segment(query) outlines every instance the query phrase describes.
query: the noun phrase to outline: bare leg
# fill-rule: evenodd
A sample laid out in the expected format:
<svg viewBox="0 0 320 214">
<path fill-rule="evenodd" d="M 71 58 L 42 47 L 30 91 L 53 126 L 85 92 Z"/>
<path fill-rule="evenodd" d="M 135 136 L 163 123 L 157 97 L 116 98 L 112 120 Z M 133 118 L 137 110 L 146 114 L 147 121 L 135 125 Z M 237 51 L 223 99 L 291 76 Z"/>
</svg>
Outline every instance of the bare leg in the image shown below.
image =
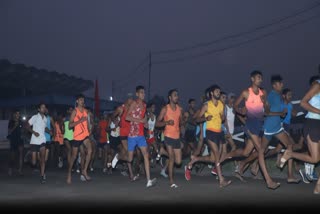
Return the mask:
<svg viewBox="0 0 320 214">
<path fill-rule="evenodd" d="M 263 174 L 267 184 L 267 187 L 271 189 L 277 189 L 280 185 L 280 183 L 277 183 L 273 181 L 268 172 L 266 167 L 264 154 L 269 142 L 268 141 L 266 137 L 263 137 L 261 143 L 259 136 L 249 133 L 252 140 L 258 153 L 258 156 L 260 168 Z"/>
<path fill-rule="evenodd" d="M 85 163 L 83 168 L 82 169 L 81 173 L 85 176 L 86 180 L 91 180 L 91 179 L 88 175 L 87 170 L 89 166 L 90 160 L 91 162 L 92 148 L 91 141 L 89 139 L 85 139 L 83 142 L 83 146 L 84 145 L 86 150 Z"/>
<path fill-rule="evenodd" d="M 133 154 L 135 152 L 131 151 L 128 151 L 128 159 L 127 157 L 128 165 L 129 176 L 130 180 L 132 180 L 133 182 L 134 178 L 133 172 L 132 168 Z"/>
<path fill-rule="evenodd" d="M 46 150 L 45 146 L 44 146 L 40 148 L 40 175 L 43 176 L 44 176 L 45 170 L 45 166 L 46 162 L 45 160 Z"/>
<path fill-rule="evenodd" d="M 218 178 L 219 176 L 220 187 L 224 187 L 229 185 L 231 182 L 230 180 L 228 181 L 225 180 L 222 174 L 220 163 L 221 162 L 217 161 L 215 162 L 215 166 L 217 170 Z M 217 144 L 216 144 L 210 140 L 208 140 L 208 143 L 212 152 L 214 155 L 216 160 L 220 159 L 219 149 Z"/>
<path fill-rule="evenodd" d="M 19 157 L 19 174 L 22 175 L 23 165 L 23 152 L 24 146 L 22 145 L 18 147 L 18 151 L 19 155 L 18 153 Z"/>
<path fill-rule="evenodd" d="M 69 164 L 68 162 L 68 167 L 67 182 L 69 184 L 71 184 L 71 174 L 73 165 L 78 155 L 79 148 L 77 147 L 71 147 L 72 151 L 71 149 L 71 156 Z"/>
</svg>

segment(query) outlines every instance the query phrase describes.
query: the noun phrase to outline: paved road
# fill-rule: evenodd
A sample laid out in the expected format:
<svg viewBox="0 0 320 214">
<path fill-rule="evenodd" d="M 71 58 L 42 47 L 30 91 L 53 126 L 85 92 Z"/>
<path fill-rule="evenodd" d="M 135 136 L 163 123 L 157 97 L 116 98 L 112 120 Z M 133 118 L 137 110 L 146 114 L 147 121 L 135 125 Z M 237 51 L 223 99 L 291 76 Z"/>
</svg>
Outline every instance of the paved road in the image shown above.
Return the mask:
<svg viewBox="0 0 320 214">
<path fill-rule="evenodd" d="M 14 175 L 10 178 L 2 166 L 0 173 L 0 203 L 4 205 L 14 206 L 18 204 L 31 205 L 35 204 L 52 205 L 67 205 L 71 204 L 78 207 L 90 205 L 99 206 L 119 205 L 119 208 L 124 208 L 124 205 L 158 205 L 165 204 L 169 205 L 194 204 L 198 205 L 205 204 L 216 206 L 231 206 L 242 205 L 246 206 L 257 205 L 271 206 L 271 207 L 284 205 L 295 206 L 319 206 L 320 196 L 313 195 L 314 184 L 287 184 L 284 179 L 275 179 L 281 182 L 281 187 L 275 191 L 267 189 L 263 180 L 255 180 L 251 178 L 247 178 L 247 183 L 243 183 L 234 177 L 228 176 L 233 182 L 229 187 L 223 189 L 219 188 L 218 183 L 214 176 L 210 175 L 209 169 L 205 169 L 202 176 L 193 175 L 192 181 L 186 181 L 182 169 L 177 170 L 176 181 L 180 188 L 172 189 L 169 186 L 168 180 L 159 176 L 159 168 L 152 170 L 152 175 L 158 178 L 158 182 L 156 186 L 148 189 L 145 186 L 146 180 L 142 178 L 134 183 L 129 182 L 128 177 L 122 176 L 119 171 L 114 171 L 113 175 L 105 175 L 99 169 L 92 174 L 93 181 L 89 182 L 81 182 L 77 173 L 73 173 L 73 185 L 66 185 L 66 169 L 48 169 L 47 173 L 47 184 L 39 184 L 39 173 L 34 174 L 29 168 L 25 169 L 24 176 Z M 118 204 L 124 202 L 126 204 Z"/>
</svg>

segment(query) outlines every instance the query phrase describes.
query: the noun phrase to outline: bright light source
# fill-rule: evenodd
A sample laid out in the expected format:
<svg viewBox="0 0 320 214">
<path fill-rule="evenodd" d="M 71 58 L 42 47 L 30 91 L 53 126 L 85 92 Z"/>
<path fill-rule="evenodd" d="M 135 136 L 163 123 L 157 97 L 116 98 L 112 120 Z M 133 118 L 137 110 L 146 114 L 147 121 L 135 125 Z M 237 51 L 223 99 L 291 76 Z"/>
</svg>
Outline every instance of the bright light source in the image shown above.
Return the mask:
<svg viewBox="0 0 320 214">
<path fill-rule="evenodd" d="M 111 95 L 109 99 L 111 102 L 113 99 L 113 97 Z"/>
<path fill-rule="evenodd" d="M 22 120 L 26 120 L 26 116 L 24 116 L 23 115 Z"/>
</svg>

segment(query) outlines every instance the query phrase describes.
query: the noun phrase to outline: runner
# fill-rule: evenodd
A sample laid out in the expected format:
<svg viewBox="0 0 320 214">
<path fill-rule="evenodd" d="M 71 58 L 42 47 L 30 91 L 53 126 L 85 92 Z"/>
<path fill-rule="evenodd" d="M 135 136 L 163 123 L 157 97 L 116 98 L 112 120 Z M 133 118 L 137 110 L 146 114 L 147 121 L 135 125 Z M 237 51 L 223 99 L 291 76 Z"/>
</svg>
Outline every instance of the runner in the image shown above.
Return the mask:
<svg viewBox="0 0 320 214">
<path fill-rule="evenodd" d="M 12 175 L 15 159 L 16 153 L 18 153 L 18 157 L 19 169 L 18 168 L 19 175 L 23 175 L 23 154 L 24 144 L 22 138 L 22 133 L 23 125 L 20 116 L 20 112 L 19 110 L 15 110 L 8 124 L 8 135 L 7 137 L 10 142 L 10 147 L 9 168 L 8 173 L 10 177 Z"/>
<path fill-rule="evenodd" d="M 207 141 L 211 151 L 210 159 L 213 164 L 214 162 L 216 167 L 220 185 L 220 187 L 225 187 L 231 184 L 231 180 L 226 180 L 223 176 L 219 159 L 220 159 L 221 154 L 219 150 L 221 146 L 224 142 L 224 134 L 222 130 L 222 122 L 225 118 L 224 117 L 224 106 L 220 99 L 220 87 L 217 85 L 212 85 L 208 90 L 210 99 L 203 105 L 201 110 L 197 117 L 197 122 L 202 122 L 206 119 L 206 135 Z M 195 161 L 191 161 L 192 165 Z"/>
<path fill-rule="evenodd" d="M 70 184 L 72 179 L 71 176 L 72 168 L 75 160 L 76 160 L 80 146 L 81 157 L 85 157 L 85 163 L 81 167 L 81 174 L 80 179 L 83 181 L 89 181 L 92 179 L 88 176 L 87 171 L 91 157 L 92 152 L 91 143 L 89 139 L 89 135 L 88 116 L 87 110 L 84 107 L 85 97 L 81 94 L 76 97 L 76 101 L 77 107 L 73 111 L 70 117 L 69 129 L 74 128 L 74 133 L 72 144 L 72 153 L 70 165 L 68 166 L 67 183 Z M 86 156 L 85 154 L 86 151 Z"/>
<path fill-rule="evenodd" d="M 128 137 L 130 129 L 130 122 L 128 121 L 126 121 L 127 112 L 129 107 L 133 101 L 133 99 L 132 97 L 128 97 L 128 98 L 125 102 L 125 103 L 118 107 L 114 112 L 112 116 L 112 118 L 115 118 L 120 117 L 120 136 L 122 147 L 122 148 L 119 154 L 116 154 L 113 160 L 112 161 L 112 168 L 115 168 L 118 161 L 119 160 L 127 161 L 128 155 Z"/>
<path fill-rule="evenodd" d="M 147 126 L 147 121 L 145 115 L 146 109 L 146 105 L 144 101 L 145 95 L 145 91 L 143 86 L 136 86 L 136 93 L 137 99 L 133 101 L 129 107 L 128 112 L 125 119 L 130 121 L 130 131 L 128 137 L 128 165 L 130 177 L 131 180 L 135 180 L 135 176 L 133 176 L 132 168 L 133 154 L 136 146 L 138 146 L 143 156 L 144 160 L 145 171 L 146 173 L 147 183 L 146 188 L 151 187 L 155 185 L 156 179 L 151 180 L 150 175 L 149 152 L 148 154 L 146 140 L 144 136 L 144 126 Z"/>
<path fill-rule="evenodd" d="M 180 131 L 180 127 L 182 123 L 182 118 L 183 112 L 182 108 L 178 104 L 178 91 L 175 89 L 173 89 L 168 92 L 168 104 L 164 107 L 162 109 L 157 119 L 156 126 L 161 127 L 165 126 L 164 135 L 164 140 L 167 150 L 169 157 L 169 163 L 168 167 L 170 186 L 172 188 L 176 188 L 179 186 L 175 184 L 173 174 L 174 168 L 174 164 L 179 165 L 181 164 L 181 150 Z"/>
<path fill-rule="evenodd" d="M 262 147 L 261 138 L 263 134 L 263 129 L 264 111 L 266 92 L 260 88 L 262 81 L 262 73 L 259 71 L 253 71 L 250 75 L 252 85 L 247 89 L 243 90 L 240 96 L 236 101 L 234 105 L 235 111 L 241 115 L 246 115 L 245 132 L 247 137 L 248 137 L 246 145 L 244 149 L 238 149 L 229 153 L 225 156 L 220 158 L 220 162 L 223 162 L 226 158 L 241 157 L 248 157 L 255 147 L 258 155 L 259 164 L 265 178 L 268 188 L 273 189 L 277 189 L 280 185 L 280 183 L 277 183 L 272 180 L 267 171 L 265 163 L 264 150 Z M 239 167 L 241 172 L 236 172 L 236 176 L 242 180 L 241 167 Z M 243 101 L 245 101 L 245 108 L 239 108 L 239 104 Z"/>
<path fill-rule="evenodd" d="M 292 158 L 296 159 L 310 163 L 314 163 L 315 164 L 319 162 L 320 158 L 319 150 L 320 138 L 320 131 L 319 133 L 320 125 L 320 77 L 317 75 L 317 81 L 313 82 L 309 90 L 302 99 L 300 104 L 302 108 L 308 111 L 304 125 L 304 129 L 303 131 L 304 137 L 307 141 L 309 153 L 298 153 L 287 150 L 284 153 L 281 159 L 280 167 L 283 167 L 287 160 Z M 317 183 L 314 189 L 314 194 L 320 194 L 320 180 L 318 179 Z"/>
<path fill-rule="evenodd" d="M 46 127 L 47 123 L 47 117 L 45 116 L 46 110 L 46 106 L 43 102 L 38 105 L 38 114 L 35 115 L 30 118 L 27 124 L 27 130 L 32 133 L 32 136 L 30 142 L 30 149 L 32 152 L 32 163 L 34 167 L 35 167 L 37 155 L 38 151 L 40 154 L 40 174 L 41 178 L 40 179 L 40 183 L 43 184 L 46 182 L 45 169 L 46 160 L 45 162 L 46 150 L 46 142 L 45 131 L 48 131 L 48 128 Z M 32 125 L 32 130 L 31 128 Z"/>
</svg>

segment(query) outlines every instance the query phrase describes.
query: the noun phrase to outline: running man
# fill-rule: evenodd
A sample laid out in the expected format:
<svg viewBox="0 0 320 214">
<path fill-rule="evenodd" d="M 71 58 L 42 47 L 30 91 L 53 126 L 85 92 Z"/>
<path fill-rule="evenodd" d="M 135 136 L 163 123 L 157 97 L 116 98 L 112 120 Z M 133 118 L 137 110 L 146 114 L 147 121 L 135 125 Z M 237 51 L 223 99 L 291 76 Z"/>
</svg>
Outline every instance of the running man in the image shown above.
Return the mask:
<svg viewBox="0 0 320 214">
<path fill-rule="evenodd" d="M 164 140 L 167 150 L 169 158 L 169 163 L 168 167 L 170 186 L 172 188 L 176 188 L 179 186 L 175 184 L 173 173 L 174 168 L 174 164 L 179 165 L 181 164 L 181 150 L 180 131 L 180 127 L 182 123 L 182 119 L 183 112 L 182 108 L 178 104 L 178 91 L 175 89 L 173 89 L 168 92 L 168 97 L 169 103 L 162 108 L 156 123 L 156 127 L 161 127 L 165 126 L 164 133 Z"/>
<path fill-rule="evenodd" d="M 45 169 L 46 160 L 45 162 L 46 150 L 46 142 L 45 131 L 48 131 L 47 124 L 47 117 L 45 116 L 46 110 L 46 106 L 43 102 L 38 105 L 38 114 L 35 115 L 30 118 L 27 124 L 27 130 L 32 133 L 30 144 L 31 145 L 30 149 L 32 152 L 32 163 L 34 168 L 36 163 L 37 154 L 40 153 L 40 183 L 43 184 L 46 182 Z M 32 125 L 32 130 L 31 128 Z"/>
<path fill-rule="evenodd" d="M 225 187 L 231 184 L 231 180 L 227 180 L 223 177 L 220 162 L 220 157 L 221 155 L 219 151 L 220 145 L 224 143 L 224 134 L 222 130 L 222 122 L 225 118 L 224 117 L 224 106 L 220 99 L 220 93 L 221 91 L 219 85 L 212 85 L 208 90 L 210 99 L 203 105 L 200 112 L 197 116 L 197 122 L 203 122 L 204 118 L 206 121 L 206 134 L 207 142 L 211 150 L 211 154 L 210 158 L 212 163 L 214 162 L 216 167 L 219 180 L 220 187 Z M 195 162 L 191 161 L 191 165 Z"/>
<path fill-rule="evenodd" d="M 70 117 L 69 125 L 69 129 L 73 128 L 74 130 L 73 135 L 74 133 L 72 144 L 72 150 L 71 161 L 68 167 L 67 182 L 70 185 L 72 180 L 71 175 L 73 164 L 76 159 L 78 154 L 79 148 L 81 146 L 80 152 L 82 153 L 81 157 L 85 157 L 85 163 L 81 167 L 81 174 L 80 179 L 83 181 L 89 181 L 92 179 L 88 176 L 87 171 L 91 158 L 92 150 L 91 143 L 89 139 L 89 134 L 88 115 L 87 111 L 84 107 L 85 99 L 84 95 L 81 94 L 76 97 L 76 101 L 77 107 L 73 111 Z M 87 150 L 85 156 L 85 149 Z"/>
<path fill-rule="evenodd" d="M 261 138 L 263 134 L 264 110 L 266 95 L 266 91 L 260 88 L 262 81 L 262 73 L 259 71 L 254 71 L 250 73 L 251 85 L 248 89 L 243 90 L 241 94 L 236 101 L 234 107 L 237 113 L 241 115 L 246 115 L 246 120 L 244 130 L 248 138 L 246 145 L 244 149 L 238 149 L 229 153 L 225 157 L 221 157 L 220 162 L 223 162 L 226 158 L 241 157 L 248 157 L 254 148 L 258 152 L 258 156 L 259 164 L 265 178 L 268 188 L 273 189 L 277 189 L 280 185 L 280 183 L 277 183 L 272 180 L 267 171 L 265 163 L 264 150 L 262 147 Z M 238 175 L 241 181 L 242 180 L 241 171 L 243 170 L 239 166 L 239 172 L 236 172 L 236 176 Z M 245 102 L 245 108 L 239 108 L 239 104 L 243 101 Z"/>
<path fill-rule="evenodd" d="M 292 158 L 300 160 L 305 162 L 317 164 L 320 160 L 319 148 L 320 142 L 320 131 L 319 133 L 320 127 L 320 77 L 317 75 L 317 80 L 313 82 L 309 90 L 302 99 L 300 104 L 302 108 L 308 111 L 304 125 L 303 133 L 304 137 L 307 141 L 309 153 L 298 153 L 287 150 L 284 153 L 281 159 L 280 167 L 283 167 L 286 161 Z M 317 183 L 314 189 L 314 194 L 320 194 L 320 179 L 318 179 Z M 311 77 L 314 78 L 316 77 Z"/>
<path fill-rule="evenodd" d="M 119 117 L 120 117 L 120 136 L 122 147 L 122 148 L 119 154 L 116 154 L 113 160 L 112 161 L 112 168 L 115 168 L 118 161 L 119 160 L 127 161 L 128 155 L 128 137 L 130 129 L 130 122 L 125 120 L 127 119 L 126 118 L 129 106 L 130 106 L 133 101 L 133 99 L 132 97 L 128 97 L 128 98 L 125 102 L 125 103 L 118 107 L 114 112 L 112 116 L 112 119 Z"/>
<path fill-rule="evenodd" d="M 288 111 L 285 107 L 283 110 L 283 100 L 281 95 L 283 87 L 282 77 L 279 75 L 274 75 L 271 77 L 272 91 L 268 95 L 265 107 L 265 115 L 266 115 L 264 123 L 264 135 L 262 139 L 262 148 L 265 152 L 269 143 L 273 136 L 277 138 L 288 150 L 292 151 L 292 147 L 293 143 L 289 138 L 288 134 L 284 130 L 282 126 L 282 121 L 281 117 L 285 117 Z M 293 169 L 292 160 L 290 160 L 288 166 L 288 174 L 287 183 L 299 183 L 300 180 L 295 178 L 293 174 Z"/>
<path fill-rule="evenodd" d="M 130 131 L 128 137 L 128 167 L 131 180 L 135 180 L 135 177 L 133 176 L 132 167 L 133 156 L 136 146 L 138 146 L 143 156 L 144 160 L 145 171 L 146 173 L 147 183 L 146 188 L 151 187 L 155 185 L 156 179 L 151 180 L 150 176 L 150 172 L 149 153 L 147 149 L 148 148 L 144 134 L 144 126 L 147 126 L 147 123 L 145 115 L 146 109 L 146 105 L 144 101 L 145 95 L 145 91 L 143 86 L 136 86 L 136 93 L 137 99 L 133 101 L 129 107 L 128 112 L 126 116 L 126 120 L 130 122 Z"/>
<path fill-rule="evenodd" d="M 10 147 L 9 168 L 8 173 L 11 177 L 14 164 L 16 153 L 18 153 L 19 169 L 19 175 L 22 175 L 23 163 L 23 152 L 24 144 L 22 138 L 22 133 L 23 125 L 20 117 L 20 113 L 19 110 L 15 110 L 8 124 L 8 138 L 10 142 Z"/>
</svg>

